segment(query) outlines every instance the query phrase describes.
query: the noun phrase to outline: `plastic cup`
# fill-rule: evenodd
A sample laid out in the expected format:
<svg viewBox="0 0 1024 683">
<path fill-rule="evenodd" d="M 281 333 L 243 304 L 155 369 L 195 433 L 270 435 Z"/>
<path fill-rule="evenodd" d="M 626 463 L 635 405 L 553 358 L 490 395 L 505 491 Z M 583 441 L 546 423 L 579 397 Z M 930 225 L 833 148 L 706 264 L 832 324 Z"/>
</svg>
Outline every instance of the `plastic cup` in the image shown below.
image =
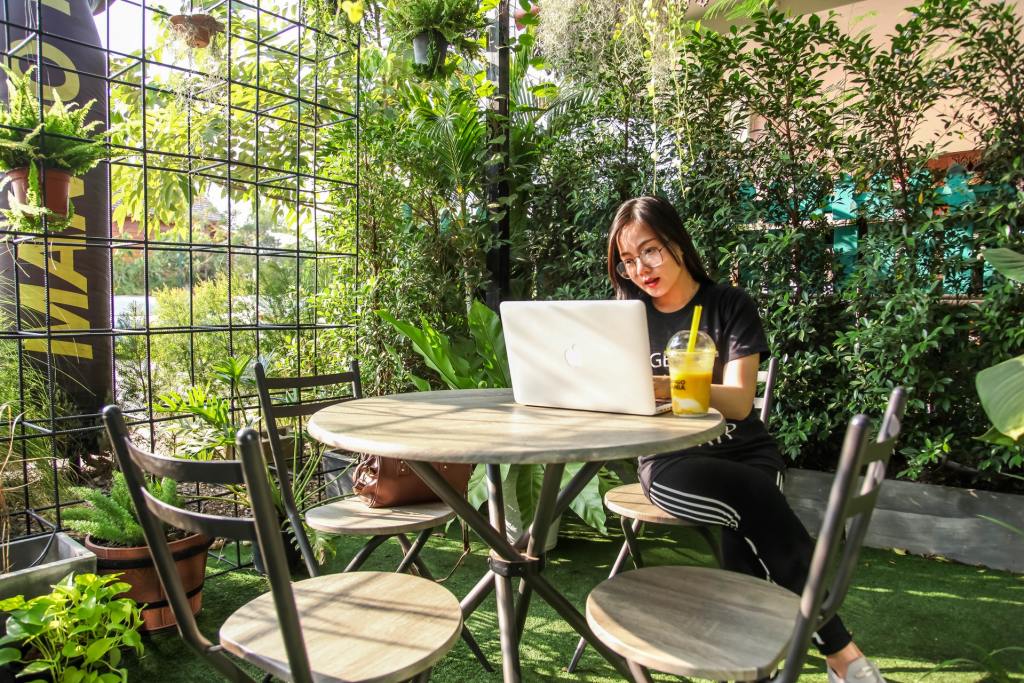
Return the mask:
<svg viewBox="0 0 1024 683">
<path fill-rule="evenodd" d="M 700 332 L 694 351 L 687 351 L 689 332 L 680 332 L 673 336 L 665 353 L 669 368 L 672 409 L 673 413 L 681 416 L 706 414 L 709 410 L 713 368 L 717 352 L 713 343 L 706 333 Z"/>
</svg>

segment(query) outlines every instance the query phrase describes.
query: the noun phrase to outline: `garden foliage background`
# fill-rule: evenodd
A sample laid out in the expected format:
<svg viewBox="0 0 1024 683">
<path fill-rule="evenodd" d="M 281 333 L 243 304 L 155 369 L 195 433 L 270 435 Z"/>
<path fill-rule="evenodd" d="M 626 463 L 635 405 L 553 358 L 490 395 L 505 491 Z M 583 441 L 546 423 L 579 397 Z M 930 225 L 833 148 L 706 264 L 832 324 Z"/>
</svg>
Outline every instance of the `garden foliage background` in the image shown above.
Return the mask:
<svg viewBox="0 0 1024 683">
<path fill-rule="evenodd" d="M 223 61 L 192 65 L 209 75 L 201 83 L 168 81 L 165 93 L 147 102 L 147 139 L 160 150 L 259 161 L 274 168 L 359 181 L 359 192 L 344 183 L 307 205 L 289 194 L 249 191 L 193 173 L 150 171 L 144 178 L 129 165 L 111 165 L 115 231 L 148 230 L 150 241 L 255 242 L 282 252 L 268 258 L 223 253 L 152 248 L 147 267 L 129 251 L 114 253 L 115 295 L 153 294 L 148 326 L 178 332 L 116 339 L 117 402 L 143 409 L 167 392 L 217 383 L 215 361 L 230 355 L 262 359 L 272 373 L 312 373 L 341 369 L 358 357 L 367 394 L 412 390 L 414 376 L 433 376 L 405 338 L 375 310 L 450 334 L 456 352 L 472 357 L 466 313 L 489 285 L 486 257 L 496 244 L 490 221 L 507 212 L 511 220 L 512 298 L 610 298 L 605 265 L 606 232 L 618 203 L 637 194 L 660 193 L 674 201 L 715 277 L 746 287 L 759 303 L 774 352 L 783 359 L 772 430 L 794 465 L 829 469 L 850 413 L 879 413 L 893 384 L 912 390 L 897 473 L 907 478 L 1012 489 L 1020 482 L 996 474 L 1021 470 L 1022 446 L 977 439 L 990 428 L 973 387 L 977 371 L 1024 351 L 1024 291 L 986 268 L 979 256 L 984 247 L 1022 248 L 1021 219 L 1024 196 L 1024 22 L 1011 6 L 975 0 L 925 0 L 883 44 L 847 30 L 833 16 L 788 17 L 755 0 L 737 4 L 748 15 L 725 33 L 687 19 L 687 2 L 630 0 L 552 0 L 513 34 L 508 176 L 511 198 L 488 207 L 485 176 L 501 127 L 487 109 L 493 92 L 483 52 L 450 57 L 442 72 L 427 80 L 411 63 L 411 46 L 388 40 L 383 3 L 304 0 L 304 19 L 340 40 L 315 48 L 328 59 L 306 71 L 234 50 L 230 74 Z M 351 112 L 358 102 L 360 122 L 325 126 L 296 149 L 288 125 L 248 131 L 245 116 L 223 107 L 229 81 L 251 82 L 255 75 L 281 92 L 316 88 L 326 104 Z M 125 85 L 111 91 L 112 142 L 140 146 L 137 88 Z M 954 150 L 984 149 L 964 175 L 928 167 L 952 136 Z M 19 410 L 48 416 L 51 395 L 42 381 Z M 296 246 L 359 255 L 299 260 L 287 254 Z M 118 328 L 144 328 L 142 310 L 122 311 Z M 261 333 L 220 331 L 229 322 L 270 327 Z M 0 374 L 17 376 L 16 356 L 0 353 Z M 496 0 L 481 0 L 480 12 L 493 11 Z M 942 466 L 947 458 L 977 473 Z M 296 329 L 312 324 L 339 327 L 314 331 Z"/>
<path fill-rule="evenodd" d="M 913 479 L 970 482 L 940 466 L 946 458 L 981 471 L 980 485 L 1000 486 L 985 475 L 1021 468 L 1022 448 L 979 440 L 989 427 L 973 389 L 976 371 L 1024 349 L 1024 292 L 983 268 L 982 247 L 1021 247 L 1021 209 L 1024 204 L 1024 23 L 1005 3 L 926 0 L 884 45 L 844 31 L 834 18 L 813 15 L 795 19 L 764 7 L 727 33 L 715 32 L 685 19 L 686 3 L 565 0 L 543 3 L 539 21 L 514 34 L 508 204 L 487 207 L 484 192 L 489 155 L 486 110 L 491 91 L 482 59 L 452 59 L 439 77 L 423 81 L 410 68 L 410 46 L 387 41 L 379 4 L 365 1 L 362 21 L 343 29 L 361 34 L 360 221 L 333 224 L 343 243 L 358 229 L 361 277 L 357 292 L 342 278 L 319 295 L 320 309 L 342 315 L 358 330 L 337 351 L 359 354 L 369 393 L 410 390 L 409 372 L 429 376 L 405 339 L 370 311 L 385 309 L 401 320 L 424 320 L 442 331 L 465 336 L 467 304 L 487 286 L 486 252 L 494 244 L 487 217 L 507 210 L 511 219 L 514 298 L 601 298 L 611 296 L 604 265 L 607 229 L 616 206 L 627 197 L 656 192 L 672 198 L 717 277 L 746 287 L 759 303 L 773 349 L 783 360 L 773 432 L 796 465 L 829 468 L 847 418 L 853 411 L 879 412 L 893 384 L 907 385 L 912 391 L 899 474 Z M 926 163 L 944 150 L 919 136 L 940 116 L 943 128 L 968 131 L 985 151 L 970 175 L 949 178 Z M 331 4 L 313 7 L 322 21 L 347 25 L 347 15 Z M 333 139 L 339 164 L 350 163 L 350 141 L 343 130 Z M 824 87 L 834 69 L 845 71 L 844 89 Z"/>
</svg>

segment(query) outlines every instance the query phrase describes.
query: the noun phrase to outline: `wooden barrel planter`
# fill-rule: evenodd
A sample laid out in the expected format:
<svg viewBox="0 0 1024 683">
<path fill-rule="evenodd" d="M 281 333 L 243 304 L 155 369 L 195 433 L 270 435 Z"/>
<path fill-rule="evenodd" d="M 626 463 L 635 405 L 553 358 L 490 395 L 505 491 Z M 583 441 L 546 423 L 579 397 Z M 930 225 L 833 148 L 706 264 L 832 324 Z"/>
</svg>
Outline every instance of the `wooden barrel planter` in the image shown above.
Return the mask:
<svg viewBox="0 0 1024 683">
<path fill-rule="evenodd" d="M 143 630 L 151 633 L 176 626 L 176 621 L 168 603 L 147 546 L 129 547 L 114 547 L 97 545 L 87 536 L 84 545 L 97 556 L 97 574 L 122 573 L 121 579 L 132 586 L 126 595 L 142 606 Z M 194 614 L 198 613 L 202 604 L 202 594 L 207 556 L 212 538 L 197 534 L 169 543 L 170 549 Z"/>
</svg>

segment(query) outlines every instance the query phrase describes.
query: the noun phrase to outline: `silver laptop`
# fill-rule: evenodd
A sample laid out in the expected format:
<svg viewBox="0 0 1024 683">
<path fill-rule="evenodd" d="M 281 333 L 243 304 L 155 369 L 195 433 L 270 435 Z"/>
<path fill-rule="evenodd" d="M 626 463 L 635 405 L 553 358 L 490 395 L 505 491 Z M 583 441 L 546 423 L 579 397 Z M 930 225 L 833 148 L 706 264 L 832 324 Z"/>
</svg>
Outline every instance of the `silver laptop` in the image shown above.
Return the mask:
<svg viewBox="0 0 1024 683">
<path fill-rule="evenodd" d="M 500 309 L 515 401 L 527 405 L 643 415 L 651 415 L 671 409 L 671 403 L 666 400 L 660 406 L 654 396 L 645 305 L 640 301 L 550 301 L 502 302 Z"/>
</svg>

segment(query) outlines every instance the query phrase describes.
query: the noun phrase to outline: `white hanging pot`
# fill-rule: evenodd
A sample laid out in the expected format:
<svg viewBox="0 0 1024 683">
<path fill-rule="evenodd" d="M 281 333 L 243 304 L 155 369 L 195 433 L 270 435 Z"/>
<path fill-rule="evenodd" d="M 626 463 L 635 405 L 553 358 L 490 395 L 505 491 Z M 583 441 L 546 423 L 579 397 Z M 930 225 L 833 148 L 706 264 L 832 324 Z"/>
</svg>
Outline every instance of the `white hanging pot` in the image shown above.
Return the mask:
<svg viewBox="0 0 1024 683">
<path fill-rule="evenodd" d="M 414 63 L 421 65 L 425 65 L 429 63 L 429 46 L 431 35 L 431 31 L 424 31 L 417 35 L 413 39 L 413 49 Z"/>
</svg>

